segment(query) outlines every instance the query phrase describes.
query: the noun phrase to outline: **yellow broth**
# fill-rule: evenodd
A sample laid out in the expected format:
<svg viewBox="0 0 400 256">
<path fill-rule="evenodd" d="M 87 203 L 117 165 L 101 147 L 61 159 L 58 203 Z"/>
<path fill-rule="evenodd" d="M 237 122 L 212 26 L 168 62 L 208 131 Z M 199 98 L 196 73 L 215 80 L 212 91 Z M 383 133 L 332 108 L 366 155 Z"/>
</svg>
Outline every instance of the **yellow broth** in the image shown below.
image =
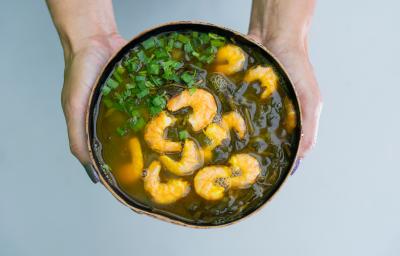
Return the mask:
<svg viewBox="0 0 400 256">
<path fill-rule="evenodd" d="M 238 219 L 262 204 L 272 195 L 280 181 L 286 176 L 295 154 L 299 134 L 298 127 L 293 131 L 288 132 L 285 125 L 285 120 L 288 110 L 284 101 L 290 100 L 287 88 L 277 69 L 257 51 L 245 45 L 240 45 L 230 38 L 223 38 L 219 35 L 190 31 L 161 33 L 137 46 L 115 66 L 112 74 L 105 84 L 106 89 L 102 92 L 96 123 L 96 135 L 101 145 L 101 155 L 121 191 L 133 201 L 149 207 L 167 216 L 172 216 L 185 222 L 195 224 L 223 224 Z M 262 170 L 255 183 L 246 189 L 227 190 L 222 200 L 208 201 L 198 195 L 193 186 L 193 179 L 197 171 L 193 175 L 181 177 L 192 185 L 188 195 L 174 203 L 163 205 L 154 203 L 144 188 L 142 179 L 132 182 L 125 182 L 119 173 L 123 166 L 132 160 L 128 145 L 129 140 L 134 137 L 139 138 L 144 158 L 144 170 L 148 167 L 153 160 L 158 160 L 160 154 L 152 150 L 143 139 L 144 125 L 162 110 L 166 110 L 164 103 L 173 96 L 188 88 L 202 88 L 212 93 L 217 103 L 218 109 L 215 120 L 223 114 L 236 109 L 246 121 L 247 135 L 242 141 L 233 130 L 231 133 L 231 139 L 214 149 L 212 160 L 206 165 L 228 165 L 228 159 L 235 153 L 249 153 L 257 159 Z M 215 67 L 214 58 L 218 49 L 227 44 L 238 45 L 245 52 L 246 60 L 243 70 L 232 75 L 223 76 L 213 71 Z M 257 65 L 272 67 L 279 79 L 278 89 L 267 99 L 261 101 L 260 96 L 263 90 L 259 82 L 246 83 L 242 80 L 247 70 Z M 171 114 L 179 120 L 165 131 L 165 137 L 175 141 L 183 141 L 180 135 L 182 131 L 200 147 L 207 146 L 208 140 L 202 131 L 194 133 L 187 121 L 187 115 L 192 112 L 188 107 Z M 184 65 L 163 78 L 164 70 L 161 64 L 171 59 Z M 213 83 L 215 77 L 225 80 L 228 90 L 222 92 L 216 89 Z M 177 177 L 163 168 L 160 174 L 162 182 Z M 195 80 L 188 83 L 182 79 L 183 72 L 188 72 Z M 142 92 L 137 83 L 147 90 L 143 98 L 138 99 L 137 94 Z M 161 104 L 156 106 L 152 103 L 157 95 L 162 95 Z M 167 154 L 175 159 L 180 159 L 180 153 Z M 154 59 L 159 66 L 148 67 Z M 143 54 L 147 63 L 141 65 Z M 145 77 L 146 82 L 144 87 L 141 78 Z M 191 45 L 186 47 L 188 38 Z M 131 125 L 132 117 L 136 122 Z M 138 62 L 132 64 L 132 58 Z M 198 40 L 201 36 L 205 40 Z M 175 41 L 171 45 L 171 38 Z M 195 55 L 191 50 L 197 51 Z"/>
</svg>

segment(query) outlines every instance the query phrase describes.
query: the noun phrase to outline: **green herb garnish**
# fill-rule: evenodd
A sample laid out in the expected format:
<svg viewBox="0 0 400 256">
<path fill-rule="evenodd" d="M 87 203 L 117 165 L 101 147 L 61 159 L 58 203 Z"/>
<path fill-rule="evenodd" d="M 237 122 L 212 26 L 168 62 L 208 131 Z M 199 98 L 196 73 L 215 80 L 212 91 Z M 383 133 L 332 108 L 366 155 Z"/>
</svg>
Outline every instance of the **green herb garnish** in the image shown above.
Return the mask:
<svg viewBox="0 0 400 256">
<path fill-rule="evenodd" d="M 194 84 L 195 80 L 194 76 L 188 72 L 184 72 L 181 76 L 181 79 L 190 87 Z"/>
<path fill-rule="evenodd" d="M 187 139 L 189 137 L 189 133 L 185 130 L 181 130 L 183 131 L 179 131 L 178 136 L 179 134 L 179 138 L 180 140 L 184 140 Z"/>
<path fill-rule="evenodd" d="M 106 83 L 109 88 L 112 89 L 116 89 L 119 85 L 119 83 L 111 78 L 109 78 Z"/>
<path fill-rule="evenodd" d="M 126 135 L 128 133 L 126 128 L 122 127 L 118 127 L 116 131 L 121 137 Z"/>
<path fill-rule="evenodd" d="M 152 37 L 148 39 L 143 42 L 142 43 L 143 46 L 145 50 L 151 49 L 151 48 L 155 47 L 156 43 L 155 45 L 155 41 L 153 37 Z"/>
<path fill-rule="evenodd" d="M 191 95 L 196 92 L 200 77 L 196 74 L 197 70 L 196 66 L 200 68 L 213 62 L 218 48 L 222 46 L 227 42 L 226 38 L 214 33 L 206 33 L 194 31 L 186 33 L 179 33 L 175 32 L 162 34 L 158 36 L 148 38 L 130 52 L 128 56 L 124 57 L 123 61 L 115 67 L 114 71 L 106 81 L 101 90 L 104 96 L 103 101 L 107 108 L 113 108 L 124 113 L 128 116 L 125 123 L 118 128 L 116 133 L 123 137 L 130 132 L 137 132 L 141 131 L 150 118 L 157 115 L 166 108 L 167 98 L 165 85 L 177 83 L 187 89 Z M 181 49 L 183 52 L 182 59 L 172 59 L 171 54 L 174 49 Z M 190 136 L 186 130 L 179 132 L 179 138 L 183 140 Z"/>
</svg>

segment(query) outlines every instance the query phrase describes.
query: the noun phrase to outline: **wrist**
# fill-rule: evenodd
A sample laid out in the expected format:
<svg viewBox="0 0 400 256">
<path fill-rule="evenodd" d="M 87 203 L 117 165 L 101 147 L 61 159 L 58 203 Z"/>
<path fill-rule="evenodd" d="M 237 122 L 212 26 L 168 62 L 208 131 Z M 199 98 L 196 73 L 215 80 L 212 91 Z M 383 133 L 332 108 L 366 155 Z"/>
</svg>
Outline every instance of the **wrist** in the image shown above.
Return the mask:
<svg viewBox="0 0 400 256">
<path fill-rule="evenodd" d="M 116 29 L 114 30 L 103 31 L 100 29 L 87 34 L 82 35 L 78 35 L 73 33 L 63 33 L 65 34 L 60 33 L 60 37 L 61 43 L 63 48 L 65 61 L 69 60 L 79 52 L 83 51 L 87 49 L 95 47 L 108 48 L 114 38 L 120 38 L 118 31 Z"/>
<path fill-rule="evenodd" d="M 258 40 L 268 47 L 275 47 L 279 45 L 282 50 L 282 48 L 307 52 L 307 39 L 309 27 L 315 4 L 315 0 L 298 0 L 294 1 L 290 0 L 253 0 L 249 30 L 250 35 Z"/>
<path fill-rule="evenodd" d="M 106 38 L 117 34 L 117 28 L 113 13 L 112 0 L 84 0 L 86 1 L 76 0 L 61 1 L 53 0 L 46 0 L 55 25 L 60 37 L 61 42 L 64 50 L 64 54 L 66 59 L 77 52 L 91 44 L 94 41 L 100 38 Z"/>
<path fill-rule="evenodd" d="M 266 32 L 261 30 L 255 30 L 250 28 L 249 32 L 249 36 L 261 43 L 267 48 L 273 50 L 278 49 L 276 48 L 300 52 L 307 53 L 308 50 L 307 35 L 277 33 L 273 33 L 273 30 L 267 30 L 270 32 Z"/>
</svg>

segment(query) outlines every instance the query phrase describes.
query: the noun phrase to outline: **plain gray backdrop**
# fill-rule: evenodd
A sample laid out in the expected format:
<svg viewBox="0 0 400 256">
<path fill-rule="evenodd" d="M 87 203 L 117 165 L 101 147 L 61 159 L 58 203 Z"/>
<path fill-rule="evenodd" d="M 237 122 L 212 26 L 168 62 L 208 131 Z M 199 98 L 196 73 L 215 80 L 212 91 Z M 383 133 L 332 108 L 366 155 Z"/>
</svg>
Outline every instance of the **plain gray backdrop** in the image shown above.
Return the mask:
<svg viewBox="0 0 400 256">
<path fill-rule="evenodd" d="M 399 159 L 400 129 L 399 113 L 400 5 L 398 1 L 346 0 L 331 1 L 319 0 L 317 6 L 310 36 L 310 52 L 324 100 L 318 143 L 316 147 L 269 205 L 252 217 L 238 224 L 221 229 L 197 230 L 180 227 L 134 213 L 119 203 L 101 184 L 93 185 L 78 162 L 70 155 L 64 121 L 60 103 L 60 95 L 63 78 L 63 57 L 59 40 L 43 1 L 2 1 L 0 9 L 0 237 L 0 255 L 69 255 L 296 255 L 300 256 L 321 255 L 400 255 L 400 169 L 397 163 Z M 116 18 L 122 35 L 128 39 L 143 30 L 160 23 L 175 20 L 202 20 L 230 27 L 243 33 L 247 33 L 250 11 L 250 1 L 240 0 L 165 1 L 148 0 L 144 1 L 114 1 Z"/>
</svg>

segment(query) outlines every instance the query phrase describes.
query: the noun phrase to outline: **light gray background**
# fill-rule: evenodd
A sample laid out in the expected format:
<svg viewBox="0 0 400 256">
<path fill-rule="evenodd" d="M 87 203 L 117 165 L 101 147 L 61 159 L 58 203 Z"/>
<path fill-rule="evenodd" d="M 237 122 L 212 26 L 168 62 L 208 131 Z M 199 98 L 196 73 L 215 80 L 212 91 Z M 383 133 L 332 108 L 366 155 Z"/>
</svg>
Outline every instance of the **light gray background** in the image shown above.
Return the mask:
<svg viewBox="0 0 400 256">
<path fill-rule="evenodd" d="M 310 52 L 324 99 L 324 105 L 318 145 L 271 203 L 256 215 L 238 224 L 223 229 L 195 230 L 164 223 L 148 217 L 135 214 L 119 203 L 100 185 L 93 185 L 79 164 L 69 153 L 65 126 L 59 100 L 63 76 L 63 64 L 62 49 L 43 1 L 2 1 L 0 9 L 0 225 L 0 255 L 226 255 L 400 255 L 400 168 L 396 163 L 399 159 L 400 128 L 398 100 L 400 93 L 399 74 L 400 18 L 398 1 L 369 1 L 365 0 L 341 1 L 319 0 L 310 36 Z M 204 20 L 227 26 L 245 33 L 247 29 L 250 10 L 250 1 L 239 0 L 165 1 L 146 0 L 142 1 L 114 1 L 116 17 L 122 35 L 128 38 L 153 25 L 172 20 Z"/>
</svg>

